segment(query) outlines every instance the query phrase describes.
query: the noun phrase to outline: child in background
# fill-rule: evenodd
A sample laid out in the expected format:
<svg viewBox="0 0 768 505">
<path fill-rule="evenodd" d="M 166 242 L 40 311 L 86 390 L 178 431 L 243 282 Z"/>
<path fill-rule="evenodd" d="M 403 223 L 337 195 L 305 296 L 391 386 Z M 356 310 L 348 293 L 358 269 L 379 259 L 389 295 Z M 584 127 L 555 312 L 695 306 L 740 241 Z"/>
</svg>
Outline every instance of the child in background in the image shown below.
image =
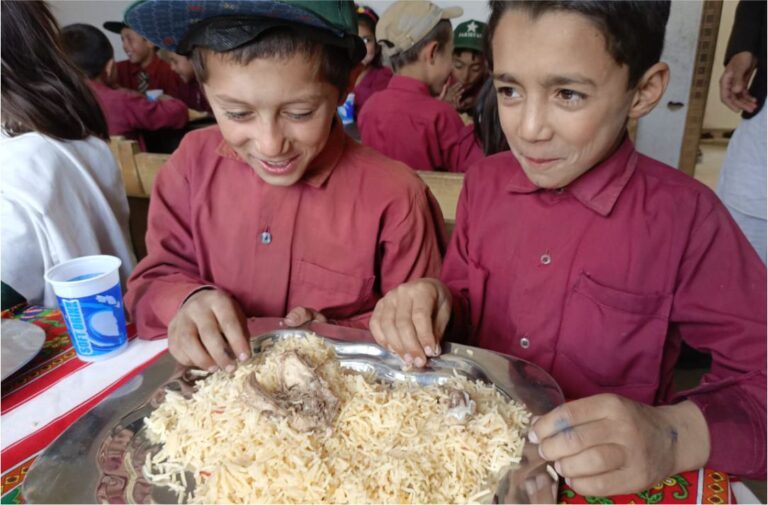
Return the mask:
<svg viewBox="0 0 768 505">
<path fill-rule="evenodd" d="M 453 92 L 453 100 L 446 98 L 447 101 L 451 101 L 466 123 L 471 123 L 475 113 L 475 108 L 481 88 L 488 77 L 483 45 L 483 37 L 486 27 L 485 23 L 475 20 L 469 20 L 458 25 L 454 31 L 453 67 L 451 76 L 455 84 L 451 88 Z"/>
<path fill-rule="evenodd" d="M 129 59 L 116 62 L 116 79 L 119 86 L 145 94 L 149 89 L 162 89 L 163 93 L 171 96 L 178 97 L 178 90 L 182 82 L 169 65 L 157 56 L 155 45 L 137 33 L 123 22 L 109 21 L 104 23 L 103 27 L 107 30 L 120 35 L 124 51 Z"/>
<path fill-rule="evenodd" d="M 395 73 L 387 87 L 370 98 L 358 118 L 362 142 L 395 159 L 402 161 L 415 170 L 461 171 L 467 168 L 457 144 L 464 125 L 455 109 L 447 103 L 436 98 L 441 92 L 451 72 L 453 45 L 453 33 L 449 19 L 460 16 L 463 11 L 457 7 L 442 9 L 427 0 L 400 0 L 393 3 L 382 16 L 376 28 L 376 36 Z"/>
<path fill-rule="evenodd" d="M 354 100 L 355 118 L 371 95 L 386 88 L 392 76 L 392 71 L 382 64 L 381 47 L 376 43 L 375 30 L 379 17 L 374 10 L 366 6 L 357 6 L 358 32 L 366 47 L 366 55 L 362 62 L 363 69 L 357 77 L 354 91 Z"/>
<path fill-rule="evenodd" d="M 121 88 L 113 87 L 115 79 L 115 62 L 113 56 L 113 49 L 105 34 L 95 27 L 87 24 L 73 24 L 63 28 L 60 36 L 62 45 L 65 52 L 87 77 L 89 86 L 98 99 L 108 123 L 110 135 L 120 135 L 138 140 L 143 151 L 144 145 L 140 130 L 157 130 L 167 128 L 180 129 L 187 123 L 188 115 L 187 106 L 182 102 L 165 94 L 154 100 L 150 100 L 142 94 Z"/>
<path fill-rule="evenodd" d="M 370 324 L 377 341 L 422 366 L 426 356 L 439 354 L 439 343 L 450 320 L 450 335 L 491 350 L 512 354 L 538 364 L 555 377 L 569 402 L 534 421 L 529 437 L 542 455 L 578 494 L 602 496 L 642 491 L 681 471 L 709 468 L 749 478 L 766 479 L 766 268 L 713 191 L 687 175 L 637 152 L 626 134 L 627 120 L 647 115 L 661 99 L 669 79 L 669 67 L 660 61 L 670 2 L 494 1 L 488 28 L 500 124 L 511 149 L 478 162 L 466 176 L 441 280 L 424 279 L 398 287 L 378 303 Z M 697 388 L 678 393 L 673 389 L 673 371 L 683 341 L 712 355 L 712 366 Z"/>
<path fill-rule="evenodd" d="M 190 60 L 186 57 L 161 48 L 158 52 L 158 56 L 169 64 L 172 70 L 179 76 L 183 83 L 179 88 L 178 94 L 178 98 L 187 104 L 188 108 L 198 111 L 212 113 L 210 106 L 197 80 Z"/>
<path fill-rule="evenodd" d="M 128 232 L 129 208 L 120 172 L 108 145 L 107 124 L 96 100 L 76 68 L 65 55 L 60 45 L 58 28 L 55 19 L 44 2 L 0 2 L 2 46 L 16 50 L 2 50 L 1 90 L 2 130 L 0 137 L 0 225 L 1 281 L 31 303 L 55 308 L 56 298 L 43 273 L 58 263 L 84 255 L 110 254 L 121 258 L 121 277 L 124 282 L 135 263 Z M 3 288 L 4 305 L 6 295 L 12 291 Z"/>
<path fill-rule="evenodd" d="M 345 133 L 335 110 L 346 98 L 366 51 L 358 35 L 354 4 L 350 1 L 263 1 L 207 4 L 203 12 L 187 10 L 184 4 L 171 0 L 154 0 L 135 3 L 126 13 L 126 21 L 144 36 L 190 58 L 219 125 L 189 133 L 156 178 L 151 199 L 146 255 L 129 281 L 125 301 L 143 339 L 167 337 L 170 351 L 181 364 L 230 370 L 250 355 L 246 317 L 284 317 L 290 327 L 314 320 L 364 327 L 377 300 L 388 290 L 405 281 L 439 273 L 443 240 L 440 210 L 424 183 L 409 168 L 351 140 Z M 157 15 L 171 11 L 176 15 L 169 18 Z"/>
</svg>

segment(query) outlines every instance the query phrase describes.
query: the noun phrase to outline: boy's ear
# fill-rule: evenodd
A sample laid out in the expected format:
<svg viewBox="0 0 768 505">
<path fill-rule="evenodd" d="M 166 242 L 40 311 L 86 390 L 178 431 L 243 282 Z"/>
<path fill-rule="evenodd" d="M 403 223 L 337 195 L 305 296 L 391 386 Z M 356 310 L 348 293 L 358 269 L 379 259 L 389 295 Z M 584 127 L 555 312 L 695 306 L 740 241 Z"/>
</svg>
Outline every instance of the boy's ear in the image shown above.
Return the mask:
<svg viewBox="0 0 768 505">
<path fill-rule="evenodd" d="M 107 84 L 113 84 L 116 80 L 116 63 L 113 57 L 106 64 L 103 71 L 103 77 Z"/>
<path fill-rule="evenodd" d="M 437 54 L 438 50 L 438 41 L 432 41 L 425 45 L 425 46 L 422 50 L 421 54 L 423 59 L 424 57 L 427 63 L 433 63 Z"/>
<path fill-rule="evenodd" d="M 667 63 L 659 62 L 650 67 L 643 75 L 638 82 L 629 113 L 629 118 L 640 118 L 651 112 L 661 99 L 669 83 L 670 73 Z"/>
</svg>

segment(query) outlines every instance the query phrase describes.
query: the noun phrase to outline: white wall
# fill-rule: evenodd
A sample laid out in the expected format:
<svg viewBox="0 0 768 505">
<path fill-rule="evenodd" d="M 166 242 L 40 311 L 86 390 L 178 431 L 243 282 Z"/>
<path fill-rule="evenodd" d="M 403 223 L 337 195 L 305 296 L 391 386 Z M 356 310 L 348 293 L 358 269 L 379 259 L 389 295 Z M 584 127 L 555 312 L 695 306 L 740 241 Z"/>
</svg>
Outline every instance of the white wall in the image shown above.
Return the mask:
<svg viewBox="0 0 768 505">
<path fill-rule="evenodd" d="M 666 92 L 654 110 L 638 122 L 637 137 L 636 141 L 638 151 L 674 167 L 678 164 L 688 110 L 688 103 L 693 76 L 693 69 L 697 48 L 699 28 L 704 2 L 685 2 L 672 2 L 670 18 L 667 26 L 665 44 L 661 60 L 669 64 L 671 72 L 670 81 Z M 670 102 L 683 103 L 682 107 L 676 109 L 668 106 Z"/>
<path fill-rule="evenodd" d="M 110 40 L 115 51 L 115 59 L 119 61 L 126 58 L 119 35 L 103 29 L 102 24 L 106 21 L 121 21 L 126 8 L 132 4 L 132 0 L 49 0 L 48 2 L 54 15 L 62 27 L 74 23 L 84 23 L 93 25 L 103 30 Z"/>
<path fill-rule="evenodd" d="M 735 129 L 740 121 L 740 115 L 730 110 L 720 101 L 719 88 L 719 80 L 722 75 L 724 68 L 723 62 L 735 16 L 735 12 L 738 2 L 734 0 L 728 0 L 723 3 L 714 63 L 713 64 L 711 79 L 704 116 L 703 129 Z"/>
<path fill-rule="evenodd" d="M 115 51 L 116 60 L 121 60 L 126 58 L 119 35 L 103 30 L 102 25 L 104 21 L 121 21 L 126 8 L 132 4 L 134 0 L 49 0 L 49 4 L 61 26 L 74 23 L 86 23 L 96 26 L 104 31 L 111 41 Z M 472 19 L 486 21 L 490 13 L 487 0 L 464 0 L 455 2 L 442 0 L 435 0 L 435 3 L 443 7 L 454 6 L 462 6 L 464 10 L 464 15 L 454 20 L 454 25 L 465 20 Z M 357 2 L 371 6 L 380 16 L 395 0 L 371 0 L 367 2 L 363 0 Z"/>
</svg>

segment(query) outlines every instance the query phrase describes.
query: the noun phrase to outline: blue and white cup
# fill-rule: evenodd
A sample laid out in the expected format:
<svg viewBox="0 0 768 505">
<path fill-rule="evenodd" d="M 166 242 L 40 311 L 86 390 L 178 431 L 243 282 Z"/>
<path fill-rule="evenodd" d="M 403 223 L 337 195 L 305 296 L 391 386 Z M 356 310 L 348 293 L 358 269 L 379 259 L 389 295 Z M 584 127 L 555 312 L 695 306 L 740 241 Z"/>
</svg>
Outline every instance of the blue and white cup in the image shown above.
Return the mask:
<svg viewBox="0 0 768 505">
<path fill-rule="evenodd" d="M 345 102 L 341 105 L 337 107 L 337 111 L 342 121 L 343 126 L 354 123 L 355 119 L 354 113 L 355 109 L 355 97 L 354 93 L 349 93 L 346 98 Z"/>
<path fill-rule="evenodd" d="M 95 255 L 76 258 L 59 264 L 49 269 L 45 274 L 45 280 L 51 284 L 66 323 L 69 334 L 78 358 L 85 361 L 95 361 L 114 356 L 125 349 L 127 345 L 127 334 L 119 274 L 121 259 L 107 255 Z"/>
</svg>

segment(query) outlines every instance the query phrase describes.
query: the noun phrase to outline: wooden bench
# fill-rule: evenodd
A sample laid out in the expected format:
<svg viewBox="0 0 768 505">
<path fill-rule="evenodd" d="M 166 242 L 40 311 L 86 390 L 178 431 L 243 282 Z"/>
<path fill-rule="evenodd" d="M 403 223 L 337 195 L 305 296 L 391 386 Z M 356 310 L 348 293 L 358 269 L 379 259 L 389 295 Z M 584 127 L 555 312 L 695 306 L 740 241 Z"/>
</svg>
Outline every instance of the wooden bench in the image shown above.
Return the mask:
<svg viewBox="0 0 768 505">
<path fill-rule="evenodd" d="M 137 142 L 120 137 L 112 137 L 110 146 L 120 168 L 131 210 L 131 233 L 137 256 L 142 257 L 146 254 L 144 243 L 144 235 L 146 231 L 146 219 L 149 197 L 157 172 L 171 155 L 141 152 Z M 430 189 L 441 209 L 449 236 L 455 223 L 456 208 L 463 183 L 463 174 L 418 171 L 417 173 Z"/>
</svg>

